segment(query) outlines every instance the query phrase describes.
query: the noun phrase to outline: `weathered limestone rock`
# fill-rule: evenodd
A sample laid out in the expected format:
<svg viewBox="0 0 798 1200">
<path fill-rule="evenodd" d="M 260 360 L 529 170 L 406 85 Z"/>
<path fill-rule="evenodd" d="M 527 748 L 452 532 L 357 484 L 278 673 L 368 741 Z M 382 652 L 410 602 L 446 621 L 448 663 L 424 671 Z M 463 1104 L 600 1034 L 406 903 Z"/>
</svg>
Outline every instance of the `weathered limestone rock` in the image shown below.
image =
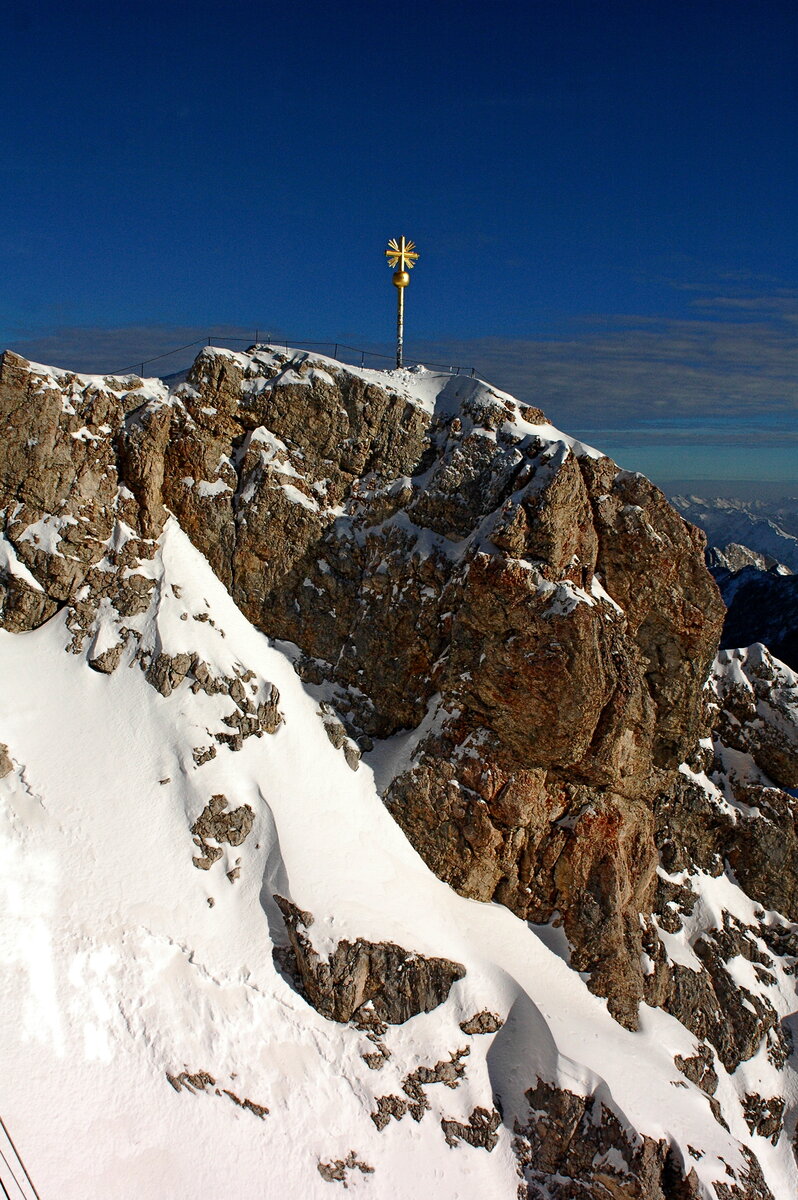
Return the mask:
<svg viewBox="0 0 798 1200">
<path fill-rule="evenodd" d="M 498 1142 L 496 1131 L 501 1122 L 500 1114 L 495 1110 L 490 1111 L 477 1105 L 471 1113 L 467 1124 L 462 1122 L 445 1118 L 441 1120 L 441 1125 L 447 1144 L 454 1147 L 462 1140 L 475 1147 L 485 1148 L 490 1153 Z"/>
<path fill-rule="evenodd" d="M 118 642 L 113 646 L 92 657 L 87 658 L 88 665 L 94 670 L 106 674 L 112 674 L 119 664 L 124 650 L 124 642 Z"/>
<path fill-rule="evenodd" d="M 777 1143 L 782 1132 L 785 1103 L 781 1097 L 766 1098 L 754 1093 L 745 1095 L 743 1102 L 743 1108 L 746 1121 L 751 1131 L 769 1139 L 773 1145 Z"/>
<path fill-rule="evenodd" d="M 713 683 L 718 702 L 716 736 L 725 746 L 752 756 L 757 765 L 779 788 L 798 788 L 798 677 L 787 667 L 775 660 L 764 646 L 756 644 L 745 649 L 719 651 L 713 673 Z"/>
<path fill-rule="evenodd" d="M 75 593 L 91 568 L 103 558 L 118 516 L 136 518 L 127 498 L 120 494 L 116 444 L 122 430 L 126 412 L 145 401 L 141 380 L 133 376 L 124 380 L 108 379 L 100 386 L 94 379 L 63 372 L 32 369 L 27 361 L 9 350 L 0 356 L 0 417 L 5 433 L 0 462 L 0 504 L 2 530 L 17 559 L 43 590 L 24 586 L 12 572 L 5 572 L 5 619 L 14 631 L 32 627 L 46 619 Z"/>
<path fill-rule="evenodd" d="M 708 583 L 703 558 L 704 536 L 696 527 L 686 525 L 654 485 L 638 473 L 618 472 L 610 459 L 579 459 L 588 482 L 599 541 L 597 571 L 607 591 L 625 612 L 629 634 L 642 653 L 646 665 L 644 678 L 657 712 L 652 751 L 655 765 L 674 766 L 691 752 L 701 720 L 702 689 L 718 641 L 724 613 L 714 582 Z"/>
<path fill-rule="evenodd" d="M 496 1014 L 485 1009 L 476 1013 L 470 1018 L 460 1023 L 460 1030 L 469 1035 L 489 1034 L 497 1032 L 504 1023 L 503 1019 Z"/>
<path fill-rule="evenodd" d="M 775 908 L 793 921 L 798 921 L 798 801 L 786 793 L 773 788 L 753 788 L 747 790 L 747 799 L 757 811 L 741 818 L 729 843 L 728 860 L 741 884 L 754 899 L 770 908 Z"/>
<path fill-rule="evenodd" d="M 501 770 L 488 732 L 449 738 L 444 732 L 428 742 L 415 767 L 395 781 L 386 798 L 389 808 L 415 845 L 422 845 L 428 865 L 463 893 L 482 900 L 499 900 L 534 922 L 547 923 L 559 911 L 572 947 L 572 966 L 591 973 L 591 987 L 610 998 L 612 1012 L 632 1025 L 645 990 L 639 961 L 642 947 L 639 914 L 651 911 L 656 885 L 657 860 L 652 812 L 646 801 L 595 791 L 583 785 L 551 782 L 544 771 Z"/>
<path fill-rule="evenodd" d="M 705 1038 L 714 1048 L 721 1063 L 731 1071 L 765 1045 L 772 1064 L 781 1068 L 793 1046 L 788 1025 L 780 1021 L 767 994 L 778 957 L 787 973 L 794 973 L 798 944 L 789 921 L 798 919 L 798 807 L 794 798 L 773 785 L 762 769 L 766 763 L 782 778 L 791 778 L 798 733 L 798 694 L 793 673 L 774 660 L 762 646 L 719 653 L 707 693 L 707 726 L 714 726 L 714 743 L 707 740 L 690 761 L 694 774 L 681 775 L 655 803 L 656 839 L 664 871 L 688 877 L 679 885 L 660 876 L 653 909 L 660 927 L 675 934 L 692 917 L 698 897 L 690 881 L 698 871 L 720 876 L 729 865 L 746 893 L 763 906 L 759 924 L 745 925 L 723 912 L 721 928 L 694 929 L 690 941 L 701 971 L 669 963 L 653 928 L 644 940 L 652 969 L 644 981 L 647 1002 L 665 1007 L 699 1038 Z M 759 992 L 740 985 L 732 965 L 741 958 L 751 963 Z M 695 1063 L 705 1081 L 698 1084 L 712 1096 L 714 1073 Z M 764 911 L 776 909 L 788 920 L 778 923 Z M 712 782 L 700 782 L 705 771 L 710 771 Z"/>
<path fill-rule="evenodd" d="M 328 703 L 324 702 L 320 705 L 319 714 L 322 718 L 326 734 L 332 745 L 337 749 L 343 749 L 345 759 L 352 770 L 357 770 L 360 764 L 361 753 L 355 742 L 348 737 L 345 727 Z"/>
<path fill-rule="evenodd" d="M 13 633 L 23 632 L 39 626 L 57 611 L 58 604 L 49 598 L 40 586 L 35 588 L 15 574 L 4 572 L 0 567 L 0 622 L 4 628 Z"/>
<path fill-rule="evenodd" d="M 432 869 L 466 896 L 504 903 L 525 920 L 560 923 L 570 943 L 572 962 L 619 1020 L 634 1027 L 640 1000 L 666 1007 L 695 1034 L 699 1049 L 676 1064 L 706 1095 L 719 1119 L 717 1061 L 730 1071 L 764 1046 L 777 1067 L 789 1052 L 789 1039 L 766 993 L 775 957 L 794 964 L 798 949 L 788 918 L 798 920 L 798 808 L 784 789 L 798 784 L 798 685 L 761 649 L 725 652 L 715 667 L 711 694 L 703 690 L 724 613 L 703 561 L 702 535 L 683 522 L 653 485 L 552 430 L 542 415 L 475 381 L 454 378 L 426 388 L 314 358 L 257 348 L 247 354 L 205 349 L 174 396 L 154 381 L 95 379 L 39 368 L 8 352 L 0 361 L 0 624 L 12 631 L 32 629 L 65 606 L 72 650 L 105 674 L 133 661 L 164 698 L 180 687 L 230 698 L 230 711 L 194 754 L 196 764 L 280 725 L 277 691 L 251 691 L 247 672 L 218 678 L 198 655 L 145 647 L 124 620 L 147 611 L 156 593 L 147 567 L 168 512 L 173 512 L 251 622 L 299 647 L 298 670 L 328 698 L 319 711 L 329 738 L 354 769 L 376 739 L 412 730 L 399 774 L 385 782 L 384 802 Z M 695 1196 L 694 1179 L 663 1145 L 635 1138 L 605 1106 L 538 1086 L 535 1131 L 521 1130 L 530 1196 L 555 1158 L 587 1193 L 658 1199 Z M 375 1070 L 387 1059 L 377 1030 L 441 1003 L 464 967 L 383 944 L 340 942 L 324 962 L 306 932 L 312 917 L 281 901 L 302 987 L 321 1013 L 371 1030 Z M 697 928 L 695 873 L 727 870 L 768 913 L 756 927 L 737 924 L 726 914 Z M 192 828 L 203 870 L 248 836 L 254 814 L 215 795 Z M 461 1053 L 407 1077 L 402 1096 L 381 1097 L 375 1120 L 424 1115 L 427 1082 L 457 1083 L 463 1068 Z M 468 1123 L 444 1120 L 444 1134 L 490 1148 L 496 1114 L 477 1107 Z M 669 961 L 660 932 L 678 932 L 689 919 L 696 970 Z M 752 1094 L 746 1112 L 751 1128 L 772 1138 L 777 1103 Z M 720 1187 L 724 1197 L 763 1197 L 754 1163 L 748 1177 Z M 461 1026 L 468 1035 L 495 1031 L 494 1014 L 480 1013 Z M 746 960 L 758 983 L 740 987 L 731 965 Z M 612 1145 L 625 1156 L 627 1173 L 606 1152 Z M 99 618 L 111 608 L 113 638 Z"/>
<path fill-rule="evenodd" d="M 212 845 L 211 842 L 222 843 L 226 842 L 232 846 L 240 846 L 252 830 L 255 814 L 248 804 L 226 811 L 228 802 L 222 793 L 213 796 L 191 828 L 194 843 L 202 851 L 201 855 L 194 857 L 192 861 L 197 868 L 206 870 L 221 857 L 223 852 L 220 844 Z"/>
<path fill-rule="evenodd" d="M 687 1058 L 676 1054 L 674 1060 L 679 1070 L 709 1096 L 714 1096 L 718 1083 L 718 1075 L 714 1068 L 714 1058 L 711 1048 L 704 1043 L 699 1045 L 697 1053 Z"/>
<path fill-rule="evenodd" d="M 321 1161 L 318 1164 L 318 1170 L 323 1179 L 327 1182 L 340 1182 L 347 1186 L 347 1172 L 357 1169 L 362 1174 L 374 1174 L 374 1168 L 358 1159 L 355 1151 L 351 1149 L 345 1159 L 332 1160 L 326 1163 Z"/>
<path fill-rule="evenodd" d="M 406 1075 L 402 1083 L 403 1096 L 389 1095 L 378 1097 L 376 1110 L 371 1114 L 371 1119 L 379 1130 L 384 1130 L 392 1118 L 400 1122 L 406 1114 L 419 1123 L 431 1106 L 424 1088 L 439 1083 L 450 1089 L 456 1089 L 465 1077 L 466 1065 L 463 1061 L 470 1053 L 469 1047 L 465 1047 L 451 1053 L 448 1060 L 440 1060 L 432 1066 L 420 1065 Z M 495 1126 L 485 1133 L 490 1137 Z"/>
<path fill-rule="evenodd" d="M 269 684 L 263 697 L 254 698 L 246 692 L 244 685 L 252 676 L 252 672 L 238 672 L 234 677 L 214 676 L 205 662 L 196 654 L 183 653 L 171 655 L 161 652 L 154 656 L 141 655 L 140 662 L 149 683 L 166 698 L 184 682 L 190 681 L 193 693 L 201 691 L 208 695 L 227 694 L 235 707 L 223 720 L 227 730 L 213 733 L 216 743 L 228 745 L 234 751 L 240 750 L 246 737 L 275 733 L 283 720 L 279 707 L 279 693 L 275 685 Z M 215 756 L 215 748 L 196 748 L 195 759 L 199 764 Z"/>
<path fill-rule="evenodd" d="M 526 1123 L 516 1122 L 514 1148 L 524 1183 L 527 1200 L 568 1200 L 572 1197 L 616 1197 L 625 1200 L 703 1200 L 704 1193 L 695 1172 L 667 1142 L 640 1135 L 623 1124 L 616 1114 L 596 1096 L 579 1096 L 542 1081 L 525 1093 L 530 1112 Z M 743 1172 L 728 1171 L 733 1182 L 716 1184 L 717 1194 L 727 1200 L 774 1200 L 754 1159 L 741 1148 L 749 1163 Z"/>
<path fill-rule="evenodd" d="M 325 962 L 315 950 L 305 932 L 313 922 L 312 915 L 299 909 L 284 897 L 274 896 L 281 910 L 307 998 L 323 1016 L 339 1022 L 357 1021 L 362 1010 L 369 1008 L 379 1020 L 391 1024 L 401 1024 L 419 1013 L 431 1011 L 446 999 L 453 983 L 465 976 L 465 967 L 448 959 L 429 958 L 409 952 L 392 943 L 371 943 L 359 938 L 354 944 L 342 939 Z"/>
</svg>

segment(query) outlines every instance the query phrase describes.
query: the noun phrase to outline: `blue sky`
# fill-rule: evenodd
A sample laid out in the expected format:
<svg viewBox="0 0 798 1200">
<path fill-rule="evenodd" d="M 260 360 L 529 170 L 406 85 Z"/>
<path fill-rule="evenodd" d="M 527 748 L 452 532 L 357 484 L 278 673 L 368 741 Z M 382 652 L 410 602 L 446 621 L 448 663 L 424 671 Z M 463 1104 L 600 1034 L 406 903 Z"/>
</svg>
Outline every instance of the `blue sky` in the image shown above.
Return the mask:
<svg viewBox="0 0 798 1200">
<path fill-rule="evenodd" d="M 524 3 L 340 4 L 54 4 L 7 0 L 0 64 L 3 170 L 0 174 L 0 345 L 76 368 L 115 369 L 210 332 L 248 336 L 250 329 L 390 349 L 394 296 L 383 251 L 387 238 L 405 233 L 422 252 L 408 296 L 407 355 L 473 364 L 489 379 L 546 408 L 552 420 L 665 482 L 687 468 L 697 478 L 774 476 L 798 488 L 797 338 L 798 322 L 798 5 L 777 0 L 602 0 L 528 0 Z"/>
</svg>

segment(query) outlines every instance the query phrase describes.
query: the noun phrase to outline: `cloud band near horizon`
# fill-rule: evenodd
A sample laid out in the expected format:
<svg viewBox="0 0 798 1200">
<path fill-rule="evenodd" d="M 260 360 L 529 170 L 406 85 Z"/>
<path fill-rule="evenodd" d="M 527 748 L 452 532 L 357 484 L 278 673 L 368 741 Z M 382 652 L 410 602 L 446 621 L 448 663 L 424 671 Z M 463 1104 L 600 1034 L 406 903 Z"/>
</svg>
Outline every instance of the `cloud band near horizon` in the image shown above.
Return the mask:
<svg viewBox="0 0 798 1200">
<path fill-rule="evenodd" d="M 798 480 L 798 296 L 779 295 L 778 301 L 726 299 L 735 316 L 729 320 L 720 300 L 694 302 L 700 313 L 695 319 L 614 318 L 583 320 L 564 336 L 549 338 L 408 339 L 408 354 L 419 361 L 474 367 L 478 375 L 526 403 L 542 408 L 553 423 L 575 435 L 616 447 L 656 451 L 665 471 L 677 474 L 702 445 L 716 457 L 706 477 L 723 478 L 717 454 L 725 449 L 731 470 L 730 448 L 770 451 L 779 459 L 779 478 Z M 200 348 L 169 355 L 176 347 L 210 338 L 224 344 L 235 338 L 242 349 L 255 340 L 256 328 L 231 325 L 200 327 L 138 324 L 116 329 L 64 327 L 9 339 L 9 348 L 32 360 L 89 373 L 112 373 L 164 354 L 145 373 L 168 374 L 188 366 Z M 384 354 L 389 367 L 391 345 L 365 344 L 367 352 Z M 262 327 L 259 339 L 284 340 L 283 332 Z M 357 344 L 356 337 L 341 336 L 340 343 Z"/>
</svg>

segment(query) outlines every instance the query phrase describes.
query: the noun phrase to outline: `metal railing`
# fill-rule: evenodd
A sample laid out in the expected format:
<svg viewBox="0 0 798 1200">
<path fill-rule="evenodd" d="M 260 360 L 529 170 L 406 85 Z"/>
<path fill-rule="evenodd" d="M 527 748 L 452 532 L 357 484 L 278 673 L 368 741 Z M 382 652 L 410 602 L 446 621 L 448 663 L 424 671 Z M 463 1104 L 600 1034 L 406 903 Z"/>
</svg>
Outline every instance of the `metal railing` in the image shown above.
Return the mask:
<svg viewBox="0 0 798 1200">
<path fill-rule="evenodd" d="M 5 1200 L 41 1200 L 36 1189 L 29 1173 L 11 1137 L 5 1122 L 0 1116 L 0 1195 Z"/>
<path fill-rule="evenodd" d="M 372 360 L 395 363 L 395 356 L 338 342 L 328 341 L 314 341 L 280 337 L 275 339 L 268 334 L 261 335 L 256 328 L 254 344 L 285 348 L 286 354 L 292 349 L 315 349 L 323 354 L 322 346 L 333 351 L 325 356 L 366 369 Z M 246 346 L 253 345 L 253 339 L 220 335 L 208 335 L 189 343 L 166 351 L 155 356 L 138 361 L 130 366 L 106 373 L 112 375 L 124 375 L 139 370 L 142 377 L 148 365 L 199 346 L 223 345 L 230 342 Z M 464 374 L 475 378 L 476 368 L 450 364 L 424 363 L 414 360 L 406 360 L 404 366 L 423 365 L 431 369 L 454 375 Z"/>
</svg>

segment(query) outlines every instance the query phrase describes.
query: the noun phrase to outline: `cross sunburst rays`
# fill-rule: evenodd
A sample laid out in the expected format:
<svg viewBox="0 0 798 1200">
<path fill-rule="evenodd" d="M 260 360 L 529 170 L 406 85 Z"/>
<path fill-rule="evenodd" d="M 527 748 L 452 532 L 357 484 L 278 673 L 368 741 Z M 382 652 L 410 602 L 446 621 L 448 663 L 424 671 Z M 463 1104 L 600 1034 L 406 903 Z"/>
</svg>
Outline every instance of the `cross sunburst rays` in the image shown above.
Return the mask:
<svg viewBox="0 0 798 1200">
<path fill-rule="evenodd" d="M 391 268 L 399 266 L 399 270 L 405 271 L 413 268 L 419 256 L 413 241 L 407 241 L 403 235 L 400 239 L 390 239 L 385 253 Z"/>
</svg>

